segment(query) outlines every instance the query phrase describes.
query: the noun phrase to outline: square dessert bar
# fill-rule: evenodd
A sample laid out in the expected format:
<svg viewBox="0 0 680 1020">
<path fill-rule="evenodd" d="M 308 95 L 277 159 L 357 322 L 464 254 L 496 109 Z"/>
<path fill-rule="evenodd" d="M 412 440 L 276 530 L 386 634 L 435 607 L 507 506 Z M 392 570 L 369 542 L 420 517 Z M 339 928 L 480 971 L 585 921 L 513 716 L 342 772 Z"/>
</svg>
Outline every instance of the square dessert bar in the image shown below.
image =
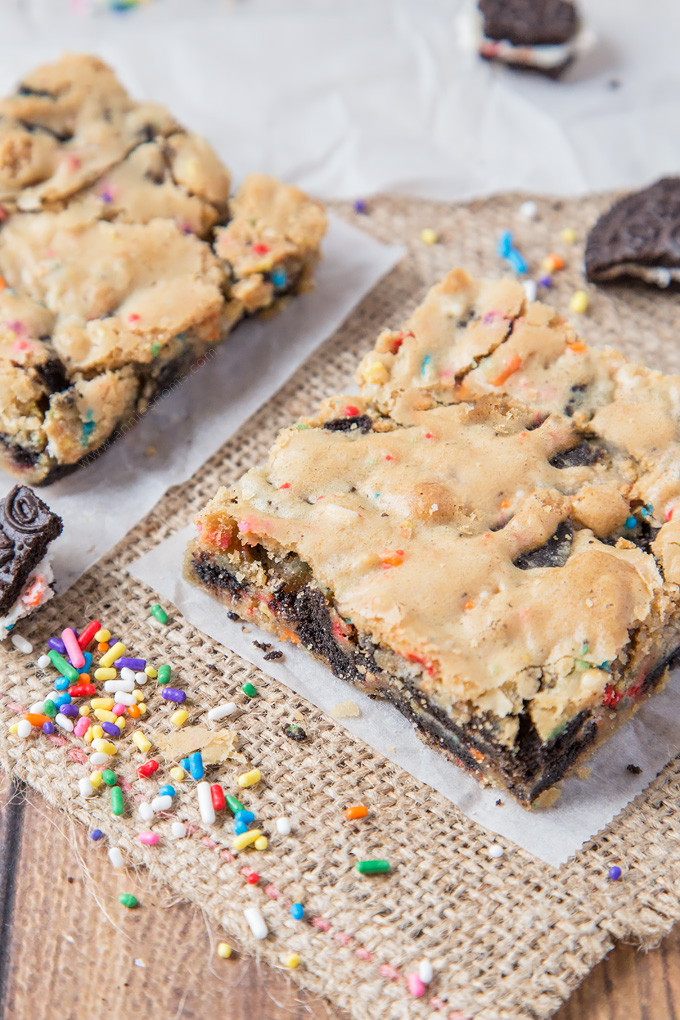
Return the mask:
<svg viewBox="0 0 680 1020">
<path fill-rule="evenodd" d="M 402 330 L 384 332 L 359 369 L 361 396 L 327 399 L 317 415 L 282 430 L 265 463 L 248 471 L 232 489 L 221 488 L 197 519 L 198 535 L 187 550 L 186 576 L 238 615 L 304 647 L 346 681 L 391 701 L 462 767 L 509 792 L 522 804 L 551 801 L 555 784 L 663 683 L 680 644 L 680 500 L 680 380 L 629 362 L 618 351 L 590 349 L 550 306 L 528 300 L 518 282 L 479 283 L 455 269 L 429 295 Z"/>
<path fill-rule="evenodd" d="M 230 175 L 207 142 L 181 128 L 162 106 L 132 101 L 108 66 L 92 56 L 68 56 L 27 76 L 14 94 L 0 102 L 0 465 L 26 482 L 44 485 L 74 470 L 129 430 L 157 397 L 209 349 L 221 341 L 242 317 L 280 306 L 289 295 L 308 288 L 327 222 L 322 208 L 297 189 L 261 175 L 248 176 L 234 198 L 230 198 Z"/>
</svg>

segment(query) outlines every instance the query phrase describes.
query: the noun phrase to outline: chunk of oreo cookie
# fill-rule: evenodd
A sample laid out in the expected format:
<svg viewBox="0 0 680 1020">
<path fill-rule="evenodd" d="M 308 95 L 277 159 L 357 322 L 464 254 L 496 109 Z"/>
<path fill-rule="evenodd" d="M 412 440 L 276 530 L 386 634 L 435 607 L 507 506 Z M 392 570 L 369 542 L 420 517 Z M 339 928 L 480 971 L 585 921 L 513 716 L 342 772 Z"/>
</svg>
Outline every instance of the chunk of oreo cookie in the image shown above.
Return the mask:
<svg viewBox="0 0 680 1020">
<path fill-rule="evenodd" d="M 63 525 L 61 518 L 52 511 L 29 487 L 16 485 L 0 503 L 0 616 L 4 616 L 12 607 L 21 593 L 23 587 L 32 571 L 44 557 L 51 542 L 61 533 Z"/>
<path fill-rule="evenodd" d="M 623 277 L 635 277 L 664 288 L 674 281 L 680 281 L 680 177 L 662 179 L 646 189 L 625 196 L 598 220 L 588 236 L 585 255 L 586 276 L 593 282 L 601 282 Z"/>
<path fill-rule="evenodd" d="M 479 8 L 484 18 L 483 32 L 486 37 L 495 40 L 506 40 L 516 46 L 557 45 L 570 41 L 576 32 L 578 21 L 577 12 L 574 4 L 568 0 L 479 0 Z"/>
<path fill-rule="evenodd" d="M 550 568 L 561 567 L 565 565 L 570 555 L 573 537 L 573 530 L 569 521 L 563 521 L 551 537 L 543 546 L 520 555 L 514 562 L 515 566 L 523 570 L 530 569 L 552 567 Z"/>
</svg>

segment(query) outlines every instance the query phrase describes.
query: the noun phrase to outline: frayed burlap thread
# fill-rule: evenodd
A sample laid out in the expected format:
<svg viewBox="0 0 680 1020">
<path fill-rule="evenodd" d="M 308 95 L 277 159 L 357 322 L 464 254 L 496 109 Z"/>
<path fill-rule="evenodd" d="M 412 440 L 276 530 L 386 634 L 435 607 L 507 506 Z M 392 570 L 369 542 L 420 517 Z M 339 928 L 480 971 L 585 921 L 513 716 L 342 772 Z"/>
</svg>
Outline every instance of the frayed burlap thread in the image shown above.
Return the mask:
<svg viewBox="0 0 680 1020">
<path fill-rule="evenodd" d="M 348 385 L 358 360 L 384 326 L 398 327 L 433 282 L 455 264 L 483 276 L 496 277 L 505 270 L 494 251 L 500 231 L 511 229 L 536 278 L 543 257 L 554 250 L 566 256 L 567 270 L 556 275 L 550 301 L 566 313 L 572 292 L 585 286 L 581 270 L 585 233 L 611 199 L 539 200 L 539 220 L 527 224 L 516 217 L 522 197 L 509 195 L 453 207 L 389 196 L 370 201 L 368 216 L 357 216 L 346 203 L 335 208 L 382 240 L 407 244 L 408 255 L 277 395 L 185 484 L 172 488 L 143 521 L 68 592 L 21 629 L 38 650 L 66 623 L 80 628 L 94 615 L 125 639 L 133 653 L 172 663 L 177 684 L 190 692 L 190 721 L 201 721 L 207 708 L 224 699 L 244 703 L 235 724 L 247 759 L 262 770 L 264 781 L 242 796 L 271 838 L 269 851 L 231 854 L 231 826 L 224 820 L 208 833 L 201 828 L 192 784 L 181 784 L 176 813 L 196 828 L 185 841 L 169 840 L 170 818 L 159 823 L 160 845 L 147 849 L 137 842 L 136 799 L 147 789 L 133 772 L 141 757 L 126 740 L 114 766 L 126 786 L 126 815 L 113 819 L 105 791 L 85 802 L 78 796 L 77 779 L 89 772 L 75 742 L 44 738 L 22 741 L 0 730 L 0 759 L 4 767 L 37 788 L 54 808 L 62 808 L 90 827 L 100 826 L 132 865 L 145 865 L 153 881 L 182 892 L 248 951 L 277 966 L 288 951 L 298 951 L 303 962 L 292 978 L 360 1020 L 398 1020 L 464 1014 L 482 1020 L 536 1020 L 550 1016 L 586 974 L 621 938 L 653 946 L 680 916 L 680 765 L 673 761 L 619 817 L 564 866 L 556 870 L 479 827 L 438 794 L 418 782 L 287 689 L 189 625 L 176 611 L 162 633 L 149 623 L 154 591 L 132 579 L 125 568 L 139 555 L 187 523 L 220 483 L 228 483 L 264 456 L 278 429 Z M 590 312 L 574 320 L 585 339 L 594 344 L 612 343 L 653 367 L 680 372 L 679 295 L 637 286 L 590 290 Z M 45 693 L 49 682 L 30 657 L 4 647 L 1 684 L 3 724 Z M 425 955 L 434 962 L 435 980 L 422 1000 L 409 997 L 405 977 Z M 261 906 L 271 934 L 259 943 L 245 930 L 242 909 L 251 902 Z M 390 876 L 364 880 L 353 869 L 357 859 L 386 856 L 394 866 Z M 170 730 L 169 709 L 150 691 L 147 729 Z M 231 791 L 243 766 L 231 763 L 217 768 L 213 777 Z M 282 732 L 298 712 L 309 739 L 294 743 Z M 342 809 L 360 801 L 370 807 L 367 820 L 347 823 Z M 274 819 L 284 813 L 294 822 L 291 837 L 277 836 Z M 287 908 L 295 899 L 305 902 L 306 922 L 292 922 Z M 438 230 L 440 243 L 427 247 L 418 237 L 425 226 Z M 262 878 L 258 887 L 246 885 L 242 870 L 256 867 Z M 259 696 L 247 702 L 239 689 L 247 679 L 256 685 Z M 568 247 L 559 234 L 569 226 L 577 231 L 578 243 Z M 606 874 L 613 863 L 623 867 L 623 880 L 612 884 Z M 504 858 L 491 860 L 487 850 L 494 841 L 505 848 Z"/>
</svg>

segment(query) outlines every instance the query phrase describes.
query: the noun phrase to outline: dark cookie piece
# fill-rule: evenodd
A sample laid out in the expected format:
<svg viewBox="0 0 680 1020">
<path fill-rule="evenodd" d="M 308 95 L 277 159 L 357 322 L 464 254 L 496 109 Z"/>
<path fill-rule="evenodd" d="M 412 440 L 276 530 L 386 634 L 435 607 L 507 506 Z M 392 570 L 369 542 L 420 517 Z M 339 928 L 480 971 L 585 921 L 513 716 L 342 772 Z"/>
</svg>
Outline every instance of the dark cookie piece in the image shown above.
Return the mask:
<svg viewBox="0 0 680 1020">
<path fill-rule="evenodd" d="M 604 451 L 600 448 L 592 445 L 586 441 L 584 441 L 578 445 L 569 449 L 558 452 L 550 461 L 551 466 L 559 469 L 563 469 L 580 466 L 586 466 L 595 463 L 603 457 Z"/>
<path fill-rule="evenodd" d="M 334 419 L 328 421 L 324 423 L 324 429 L 331 431 L 350 431 L 358 429 L 365 434 L 372 430 L 372 419 L 367 415 L 350 416 L 350 417 Z"/>
<path fill-rule="evenodd" d="M 569 521 L 563 521 L 549 540 L 541 547 L 522 554 L 514 561 L 514 565 L 523 570 L 536 568 L 555 567 L 561 567 L 565 565 L 570 554 L 573 537 L 573 530 Z"/>
<path fill-rule="evenodd" d="M 285 726 L 283 729 L 285 735 L 294 740 L 299 742 L 307 739 L 307 733 L 296 723 L 292 723 Z"/>
<path fill-rule="evenodd" d="M 597 221 L 588 237 L 585 255 L 586 274 L 589 280 L 596 282 L 622 276 L 642 275 L 646 269 L 672 269 L 680 267 L 680 177 L 674 178 L 663 178 L 648 188 L 624 197 Z M 671 279 L 662 277 L 656 283 L 665 287 Z"/>
<path fill-rule="evenodd" d="M 52 512 L 46 504 L 40 500 L 30 488 L 16 485 L 0 503 L 0 615 L 5 615 L 15 603 L 29 575 L 44 556 L 50 543 L 61 533 L 63 525 L 60 517 Z"/>
<path fill-rule="evenodd" d="M 552 45 L 564 44 L 572 39 L 577 29 L 578 19 L 575 5 L 567 0 L 479 0 L 478 7 L 484 17 L 483 31 L 486 38 L 501 41 L 506 40 L 517 46 Z"/>
</svg>

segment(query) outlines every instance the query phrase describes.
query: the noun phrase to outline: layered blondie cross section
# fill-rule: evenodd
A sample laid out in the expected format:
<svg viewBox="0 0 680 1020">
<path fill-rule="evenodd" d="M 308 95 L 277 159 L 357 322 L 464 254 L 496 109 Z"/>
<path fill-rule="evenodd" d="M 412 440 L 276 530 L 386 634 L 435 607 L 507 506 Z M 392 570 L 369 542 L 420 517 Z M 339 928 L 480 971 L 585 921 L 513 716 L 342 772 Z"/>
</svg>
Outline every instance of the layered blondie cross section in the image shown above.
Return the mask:
<svg viewBox="0 0 680 1020">
<path fill-rule="evenodd" d="M 427 297 L 402 330 L 384 332 L 359 368 L 361 395 L 327 400 L 317 414 L 282 431 L 265 463 L 248 471 L 232 489 L 221 488 L 197 519 L 198 533 L 187 551 L 186 576 L 213 594 L 228 610 L 308 649 L 343 679 L 392 702 L 459 764 L 529 805 L 543 798 L 567 772 L 661 685 L 680 643 L 680 519 L 673 516 L 680 499 L 680 380 L 631 364 L 618 351 L 590 349 L 551 307 L 527 301 L 521 284 L 506 280 L 485 285 L 454 269 Z"/>
</svg>

